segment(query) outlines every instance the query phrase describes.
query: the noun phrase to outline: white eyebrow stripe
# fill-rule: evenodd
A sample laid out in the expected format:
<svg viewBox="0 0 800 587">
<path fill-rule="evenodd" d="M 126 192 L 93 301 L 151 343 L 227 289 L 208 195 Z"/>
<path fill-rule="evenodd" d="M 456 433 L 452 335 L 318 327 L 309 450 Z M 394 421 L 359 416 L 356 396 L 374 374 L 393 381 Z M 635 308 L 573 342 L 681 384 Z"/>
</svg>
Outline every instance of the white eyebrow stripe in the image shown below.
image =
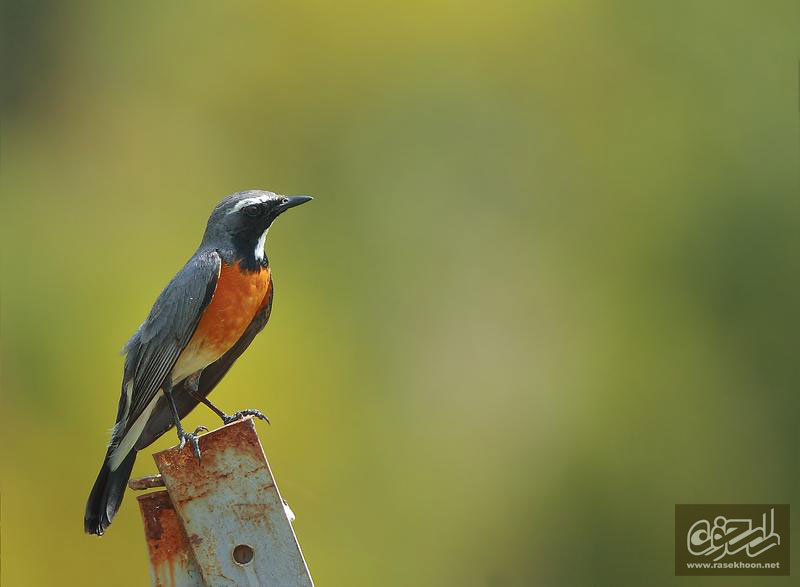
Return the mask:
<svg viewBox="0 0 800 587">
<path fill-rule="evenodd" d="M 271 199 L 267 196 L 260 196 L 243 200 L 237 203 L 233 209 L 226 214 L 236 213 L 243 208 L 249 205 L 254 204 L 263 203 Z"/>
</svg>

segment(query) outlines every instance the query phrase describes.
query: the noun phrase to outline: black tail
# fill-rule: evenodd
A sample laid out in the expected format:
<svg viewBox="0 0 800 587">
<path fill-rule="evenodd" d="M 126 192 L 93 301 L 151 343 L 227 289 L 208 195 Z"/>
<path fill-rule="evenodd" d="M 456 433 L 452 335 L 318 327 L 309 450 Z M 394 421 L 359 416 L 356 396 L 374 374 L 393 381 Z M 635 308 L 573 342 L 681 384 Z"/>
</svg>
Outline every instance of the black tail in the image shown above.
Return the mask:
<svg viewBox="0 0 800 587">
<path fill-rule="evenodd" d="M 136 450 L 132 450 L 115 470 L 111 470 L 110 465 L 111 448 L 109 449 L 99 474 L 94 484 L 87 502 L 84 520 L 85 531 L 90 534 L 102 535 L 109 526 L 121 503 L 136 457 Z"/>
</svg>

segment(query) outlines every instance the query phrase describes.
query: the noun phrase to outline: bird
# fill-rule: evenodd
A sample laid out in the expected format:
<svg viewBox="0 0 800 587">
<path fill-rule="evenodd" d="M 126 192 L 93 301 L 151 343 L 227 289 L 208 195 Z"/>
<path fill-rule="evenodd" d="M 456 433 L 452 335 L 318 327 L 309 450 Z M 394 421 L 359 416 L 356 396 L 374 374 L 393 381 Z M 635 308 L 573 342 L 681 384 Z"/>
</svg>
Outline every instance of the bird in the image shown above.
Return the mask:
<svg viewBox="0 0 800 587">
<path fill-rule="evenodd" d="M 267 419 L 259 410 L 244 410 L 229 416 L 206 398 L 266 324 L 270 316 L 274 292 L 270 265 L 265 249 L 267 234 L 274 220 L 286 211 L 314 199 L 309 196 L 285 196 L 262 190 L 249 190 L 231 194 L 214 206 L 199 247 L 159 295 L 145 320 L 123 348 L 125 360 L 116 420 L 102 466 L 88 498 L 83 520 L 86 534 L 104 535 L 119 509 L 138 452 L 175 426 L 181 450 L 188 442 L 199 460 L 198 434 L 204 426 L 189 434 L 183 428 L 180 420 L 200 403 L 206 405 L 227 424 L 247 416 Z"/>
</svg>

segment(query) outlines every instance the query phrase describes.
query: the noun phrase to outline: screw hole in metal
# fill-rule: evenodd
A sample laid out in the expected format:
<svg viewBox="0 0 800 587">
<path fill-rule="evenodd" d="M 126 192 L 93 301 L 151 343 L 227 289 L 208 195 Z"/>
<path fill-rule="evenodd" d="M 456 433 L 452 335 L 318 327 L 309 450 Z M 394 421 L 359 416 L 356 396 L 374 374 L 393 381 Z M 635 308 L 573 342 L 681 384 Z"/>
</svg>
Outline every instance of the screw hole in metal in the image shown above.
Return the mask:
<svg viewBox="0 0 800 587">
<path fill-rule="evenodd" d="M 248 545 L 244 544 L 240 544 L 235 547 L 232 554 L 234 561 L 238 564 L 242 565 L 246 565 L 253 561 L 254 555 L 253 548 Z"/>
</svg>

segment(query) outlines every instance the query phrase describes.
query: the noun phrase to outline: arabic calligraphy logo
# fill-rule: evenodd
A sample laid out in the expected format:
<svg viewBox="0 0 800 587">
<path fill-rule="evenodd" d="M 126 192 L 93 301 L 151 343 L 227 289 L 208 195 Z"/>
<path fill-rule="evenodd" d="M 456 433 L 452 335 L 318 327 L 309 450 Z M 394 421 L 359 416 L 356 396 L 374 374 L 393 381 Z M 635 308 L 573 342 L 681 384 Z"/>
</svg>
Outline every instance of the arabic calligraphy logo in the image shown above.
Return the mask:
<svg viewBox="0 0 800 587">
<path fill-rule="evenodd" d="M 700 519 L 689 528 L 687 535 L 687 547 L 689 552 L 696 556 L 714 557 L 713 561 L 718 561 L 727 556 L 733 555 L 744 551 L 748 557 L 755 558 L 773 547 L 781 544 L 781 537 L 775 530 L 775 509 L 771 508 L 769 514 L 769 522 L 767 512 L 762 514 L 761 526 L 754 526 L 754 521 L 750 519 L 728 519 L 723 516 L 717 516 L 712 523 L 708 520 Z"/>
</svg>

